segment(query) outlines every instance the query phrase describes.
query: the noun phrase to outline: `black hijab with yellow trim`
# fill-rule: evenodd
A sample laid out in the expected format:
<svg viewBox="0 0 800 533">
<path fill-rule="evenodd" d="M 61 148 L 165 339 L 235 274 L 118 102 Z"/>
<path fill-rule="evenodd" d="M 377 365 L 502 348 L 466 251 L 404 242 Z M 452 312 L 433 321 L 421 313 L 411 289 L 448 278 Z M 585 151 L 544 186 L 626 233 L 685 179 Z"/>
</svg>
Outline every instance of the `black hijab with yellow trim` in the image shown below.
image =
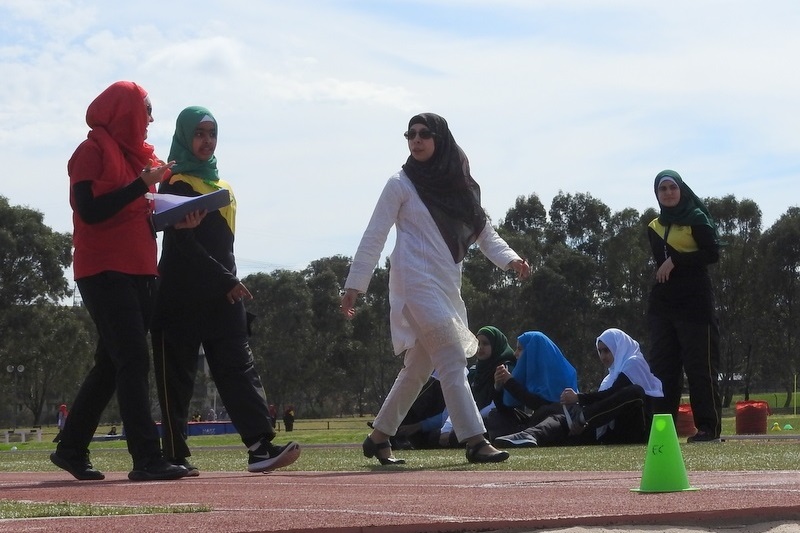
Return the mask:
<svg viewBox="0 0 800 533">
<path fill-rule="evenodd" d="M 468 249 L 475 241 L 485 226 L 487 219 L 480 203 L 480 188 L 470 174 L 469 163 L 463 151 L 457 144 L 444 118 L 431 112 L 413 116 L 409 122 L 409 128 L 415 124 L 424 124 L 434 135 L 434 154 L 428 161 L 418 162 L 410 155 L 402 168 L 414 185 L 419 196 L 430 212 L 456 263 L 460 263 L 464 258 Z"/>
</svg>

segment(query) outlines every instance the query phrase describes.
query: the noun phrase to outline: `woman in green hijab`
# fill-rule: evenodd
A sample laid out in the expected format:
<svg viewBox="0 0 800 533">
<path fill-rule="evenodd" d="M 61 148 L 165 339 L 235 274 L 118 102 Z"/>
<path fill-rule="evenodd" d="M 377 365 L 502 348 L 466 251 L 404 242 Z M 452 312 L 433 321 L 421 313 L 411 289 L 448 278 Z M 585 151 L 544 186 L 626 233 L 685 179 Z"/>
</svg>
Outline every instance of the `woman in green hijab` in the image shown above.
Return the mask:
<svg viewBox="0 0 800 533">
<path fill-rule="evenodd" d="M 165 229 L 159 269 L 161 281 L 151 335 L 152 339 L 156 381 L 162 413 L 163 443 L 164 454 L 173 462 L 185 466 L 193 476 L 200 471 L 188 462 L 190 451 L 186 443 L 186 430 L 198 359 L 201 346 L 217 389 L 234 426 L 248 450 L 248 472 L 264 472 L 292 464 L 300 454 L 299 446 L 292 442 L 284 446 L 271 444 L 275 436 L 261 380 L 256 370 L 248 339 L 248 317 L 243 300 L 253 297 L 238 277 L 234 256 L 234 242 L 236 203 L 230 184 L 219 178 L 215 153 L 218 131 L 216 120 L 209 110 L 197 106 L 184 109 L 178 117 L 169 158 L 175 162 L 170 179 L 161 185 L 159 192 L 185 196 L 196 196 L 224 189 L 229 191 L 231 204 L 207 214 L 194 229 Z"/>
<path fill-rule="evenodd" d="M 513 371 L 516 361 L 515 355 L 505 335 L 497 328 L 493 326 L 485 326 L 480 328 L 476 335 L 479 343 L 478 351 L 476 355 L 477 360 L 468 377 L 474 398 L 479 410 L 483 410 L 493 401 L 495 394 L 495 386 L 494 377 L 497 367 L 505 364 L 509 371 Z"/>
<path fill-rule="evenodd" d="M 664 170 L 655 177 L 654 189 L 660 208 L 660 215 L 649 224 L 647 232 L 656 265 L 655 280 L 651 290 L 648 305 L 648 320 L 650 332 L 650 365 L 653 373 L 663 384 L 664 399 L 654 410 L 658 413 L 670 413 L 676 418 L 681 399 L 684 371 L 688 381 L 691 407 L 698 432 L 689 442 L 715 441 L 719 439 L 721 428 L 721 402 L 718 383 L 719 353 L 719 333 L 715 309 L 713 289 L 707 267 L 719 259 L 719 241 L 714 221 L 705 205 L 674 170 Z"/>
</svg>

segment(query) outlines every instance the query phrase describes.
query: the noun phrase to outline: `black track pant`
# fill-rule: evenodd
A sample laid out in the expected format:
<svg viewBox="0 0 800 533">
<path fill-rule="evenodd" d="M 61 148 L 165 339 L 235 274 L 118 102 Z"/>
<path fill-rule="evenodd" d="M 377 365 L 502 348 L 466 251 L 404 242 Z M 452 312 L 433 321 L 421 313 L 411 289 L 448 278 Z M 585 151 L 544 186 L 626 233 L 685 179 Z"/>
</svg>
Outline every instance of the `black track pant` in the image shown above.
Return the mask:
<svg viewBox="0 0 800 533">
<path fill-rule="evenodd" d="M 703 431 L 718 437 L 721 430 L 721 400 L 718 383 L 720 358 L 719 347 L 719 331 L 715 322 L 705 323 L 697 323 L 675 320 L 651 314 L 648 318 L 651 338 L 649 361 L 652 373 L 662 381 L 664 399 L 655 403 L 654 408 L 655 412 L 672 414 L 676 421 L 684 382 L 684 371 L 688 382 L 690 399 L 695 425 L 699 431 Z"/>
<path fill-rule="evenodd" d="M 162 412 L 163 445 L 164 453 L 168 458 L 180 460 L 192 455 L 185 440 L 191 399 L 193 393 L 201 343 L 213 378 L 225 408 L 243 443 L 249 447 L 264 438 L 270 441 L 276 436 L 271 423 L 262 383 L 254 365 L 253 357 L 246 336 L 193 341 L 170 335 L 163 330 L 154 329 L 152 333 L 154 365 L 157 389 Z"/>
<path fill-rule="evenodd" d="M 539 446 L 550 446 L 572 444 L 591 444 L 602 443 L 613 444 L 646 442 L 649 431 L 650 418 L 649 399 L 639 385 L 630 385 L 622 388 L 608 397 L 584 407 L 583 414 L 587 424 L 582 433 L 570 436 L 565 414 L 557 414 L 550 416 L 535 426 L 524 430 L 535 437 Z M 597 428 L 613 422 L 613 428 L 607 428 L 600 438 L 597 437 Z"/>
<path fill-rule="evenodd" d="M 138 276 L 109 271 L 78 280 L 77 284 L 84 303 L 96 326 L 99 338 L 95 353 L 94 365 L 85 379 L 73 403 L 62 432 L 58 449 L 73 450 L 81 453 L 88 448 L 103 412 L 112 397 L 116 393 L 128 448 L 136 468 L 143 466 L 160 453 L 157 429 L 151 414 L 149 392 L 149 373 L 150 355 L 147 340 L 147 330 L 158 282 L 154 276 Z"/>
</svg>

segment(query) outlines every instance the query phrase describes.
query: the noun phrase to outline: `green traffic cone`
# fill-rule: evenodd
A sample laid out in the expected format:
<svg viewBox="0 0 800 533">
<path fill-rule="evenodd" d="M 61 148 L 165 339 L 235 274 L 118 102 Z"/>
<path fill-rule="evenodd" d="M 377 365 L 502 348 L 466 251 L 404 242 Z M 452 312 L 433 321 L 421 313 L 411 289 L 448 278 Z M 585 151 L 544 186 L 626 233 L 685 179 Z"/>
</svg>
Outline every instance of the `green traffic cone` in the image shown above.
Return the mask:
<svg viewBox="0 0 800 533">
<path fill-rule="evenodd" d="M 666 414 L 655 414 L 653 420 L 647 450 L 643 472 L 639 488 L 630 490 L 638 492 L 651 493 L 689 491 L 698 489 L 690 487 L 685 466 L 680 448 L 672 415 Z"/>
</svg>

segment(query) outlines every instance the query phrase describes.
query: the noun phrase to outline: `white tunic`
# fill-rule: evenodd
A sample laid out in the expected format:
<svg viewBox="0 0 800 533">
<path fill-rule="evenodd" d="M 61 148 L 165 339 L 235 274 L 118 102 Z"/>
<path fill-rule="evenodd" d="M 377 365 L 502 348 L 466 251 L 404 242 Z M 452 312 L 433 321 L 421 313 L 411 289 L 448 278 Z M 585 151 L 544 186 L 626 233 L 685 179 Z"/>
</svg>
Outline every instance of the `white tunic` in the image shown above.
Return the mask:
<svg viewBox="0 0 800 533">
<path fill-rule="evenodd" d="M 477 348 L 477 340 L 468 327 L 466 308 L 460 294 L 462 265 L 455 263 L 447 245 L 426 206 L 419 197 L 413 184 L 402 170 L 389 179 L 379 199 L 352 263 L 345 287 L 366 292 L 392 226 L 396 226 L 396 243 L 390 257 L 389 287 L 391 332 L 394 350 L 397 355 L 412 347 L 418 339 L 430 353 L 444 346 L 460 343 L 467 357 L 473 355 Z M 488 222 L 476 241 L 482 253 L 501 269 L 506 269 L 510 261 L 520 259 Z M 409 317 L 417 324 L 416 328 L 411 327 Z"/>
</svg>

